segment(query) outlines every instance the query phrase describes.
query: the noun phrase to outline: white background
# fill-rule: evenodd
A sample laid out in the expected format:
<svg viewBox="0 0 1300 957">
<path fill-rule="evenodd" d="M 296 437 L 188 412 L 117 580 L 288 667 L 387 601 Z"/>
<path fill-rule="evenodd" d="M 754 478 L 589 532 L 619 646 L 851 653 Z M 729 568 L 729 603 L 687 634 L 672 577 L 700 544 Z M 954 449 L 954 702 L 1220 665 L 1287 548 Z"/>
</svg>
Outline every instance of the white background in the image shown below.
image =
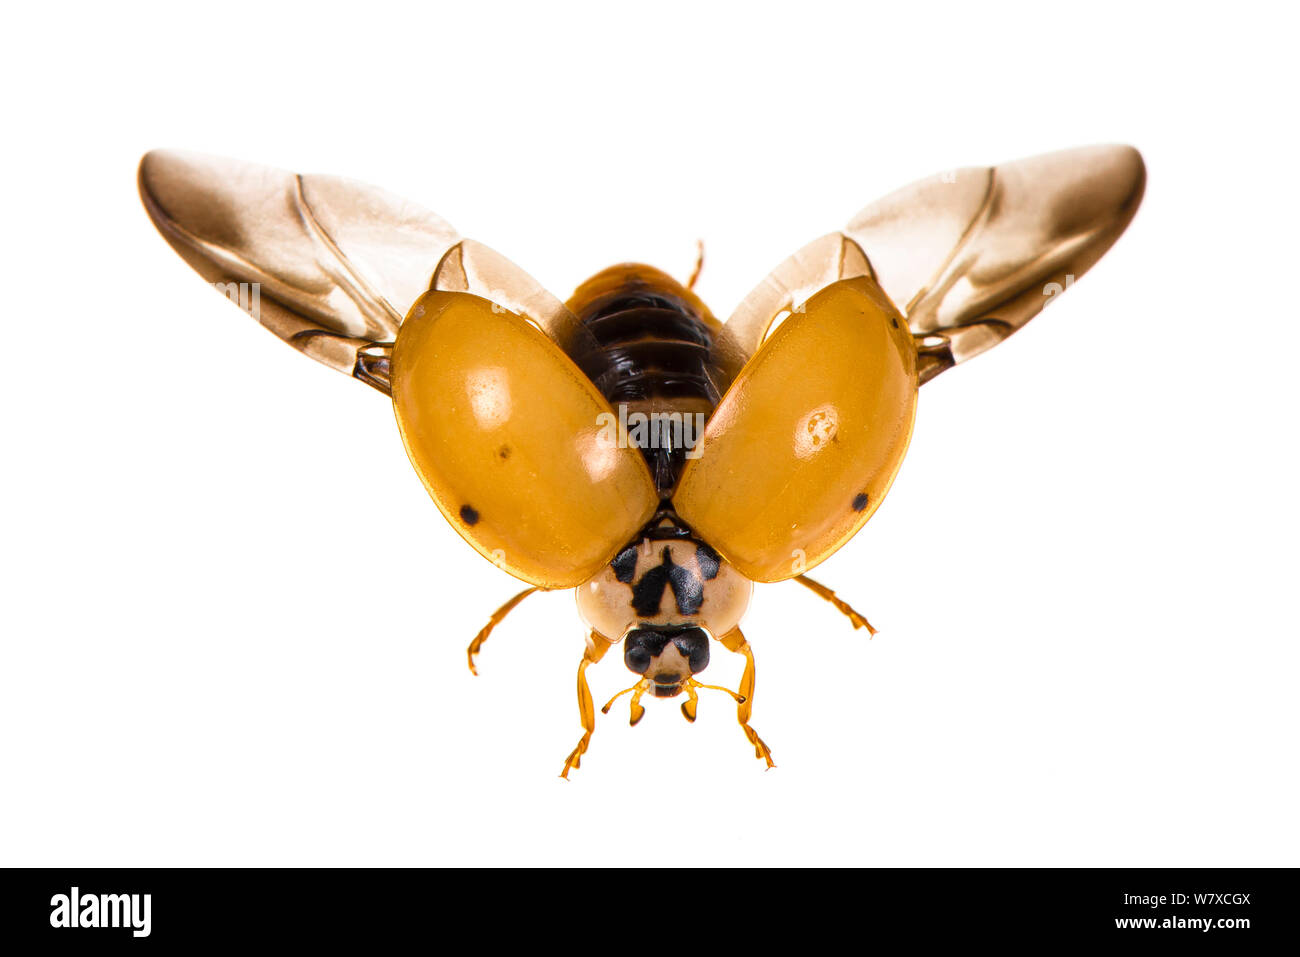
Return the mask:
<svg viewBox="0 0 1300 957">
<path fill-rule="evenodd" d="M 37 865 L 250 864 L 834 864 L 1297 865 L 1296 382 L 1295 14 L 1237 4 L 1214 15 L 1155 4 L 886 6 L 381 4 L 337 4 L 22 6 L 6 13 L 4 179 L 3 622 L 0 683 L 0 863 Z M 872 642 L 796 584 L 760 587 L 745 625 L 760 668 L 754 721 L 780 766 L 764 774 L 721 698 L 704 697 L 695 727 L 662 701 L 632 730 L 623 707 L 600 723 L 585 765 L 567 785 L 556 776 L 580 732 L 572 686 L 583 634 L 568 592 L 531 598 L 495 634 L 471 679 L 463 645 L 518 584 L 475 556 L 441 519 L 407 461 L 385 399 L 295 353 L 210 292 L 153 231 L 135 195 L 135 164 L 146 149 L 167 145 L 363 179 L 415 200 L 512 258 L 563 298 L 590 272 L 629 258 L 687 275 L 700 237 L 709 254 L 698 291 L 723 316 L 778 261 L 887 191 L 940 170 L 1109 140 L 1137 144 L 1149 165 L 1146 201 L 1128 233 L 1088 276 L 1013 341 L 925 387 L 911 451 L 890 497 L 860 536 L 818 571 L 882 629 Z M 614 654 L 591 674 L 598 703 L 631 680 Z M 740 663 L 719 650 L 707 677 L 735 683 Z"/>
</svg>

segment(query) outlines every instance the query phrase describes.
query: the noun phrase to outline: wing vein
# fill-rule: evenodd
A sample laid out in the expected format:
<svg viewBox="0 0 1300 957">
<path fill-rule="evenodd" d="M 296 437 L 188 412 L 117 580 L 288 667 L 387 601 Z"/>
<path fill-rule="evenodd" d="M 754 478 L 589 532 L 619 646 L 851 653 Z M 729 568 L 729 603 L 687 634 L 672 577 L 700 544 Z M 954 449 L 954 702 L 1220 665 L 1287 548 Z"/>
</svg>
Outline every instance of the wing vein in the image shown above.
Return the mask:
<svg viewBox="0 0 1300 957">
<path fill-rule="evenodd" d="M 321 258 L 322 267 L 358 307 L 364 316 L 391 340 L 401 322 L 402 318 L 387 300 L 375 290 L 343 252 L 316 216 L 304 194 L 302 175 L 294 174 L 294 203 L 301 223 L 311 237 L 330 254 L 330 259 Z"/>
<path fill-rule="evenodd" d="M 983 197 L 979 206 L 960 236 L 939 267 L 933 272 L 929 281 L 921 287 L 904 308 L 904 314 L 910 322 L 914 309 L 932 290 L 962 252 L 967 242 L 988 217 L 993 204 L 997 181 L 997 168 L 987 168 L 987 181 Z M 913 328 L 913 333 L 924 334 L 930 331 Z"/>
</svg>

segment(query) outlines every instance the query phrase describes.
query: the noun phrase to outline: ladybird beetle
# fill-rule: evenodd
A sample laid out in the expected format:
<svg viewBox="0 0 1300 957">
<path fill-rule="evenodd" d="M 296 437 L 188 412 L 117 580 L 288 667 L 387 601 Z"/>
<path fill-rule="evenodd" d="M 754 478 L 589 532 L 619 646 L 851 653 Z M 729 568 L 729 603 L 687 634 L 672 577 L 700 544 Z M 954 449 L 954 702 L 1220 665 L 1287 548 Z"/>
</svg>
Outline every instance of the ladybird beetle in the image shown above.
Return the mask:
<svg viewBox="0 0 1300 957">
<path fill-rule="evenodd" d="M 636 681 L 629 689 L 633 725 L 644 715 L 643 696 L 684 697 L 680 711 L 693 722 L 701 688 L 726 692 L 755 755 L 772 767 L 771 752 L 749 724 L 756 686 L 754 656 L 740 626 L 756 582 L 798 581 L 845 614 L 855 629 L 873 626 L 832 591 L 804 574 L 852 539 L 885 497 L 909 445 L 920 384 L 1009 337 L 1094 263 L 1126 228 L 1141 201 L 1146 173 L 1139 152 L 1125 145 L 1068 150 L 990 168 L 961 168 L 907 187 L 864 209 L 843 229 L 809 243 L 780 265 L 721 323 L 686 284 L 644 264 L 617 265 L 592 276 L 562 303 L 512 263 L 424 211 L 374 188 L 332 177 L 296 175 L 219 158 L 155 150 L 142 158 L 138 185 L 148 213 L 167 241 L 191 266 L 294 348 L 389 395 L 409 459 L 442 515 L 475 550 L 529 587 L 500 607 L 466 649 L 470 668 L 492 630 L 527 596 L 538 590 L 573 588 L 588 635 L 577 678 L 582 737 L 564 762 L 562 777 L 578 767 L 597 723 L 585 671 L 618 644 Z M 714 642 L 745 659 L 738 691 L 701 683 Z"/>
</svg>

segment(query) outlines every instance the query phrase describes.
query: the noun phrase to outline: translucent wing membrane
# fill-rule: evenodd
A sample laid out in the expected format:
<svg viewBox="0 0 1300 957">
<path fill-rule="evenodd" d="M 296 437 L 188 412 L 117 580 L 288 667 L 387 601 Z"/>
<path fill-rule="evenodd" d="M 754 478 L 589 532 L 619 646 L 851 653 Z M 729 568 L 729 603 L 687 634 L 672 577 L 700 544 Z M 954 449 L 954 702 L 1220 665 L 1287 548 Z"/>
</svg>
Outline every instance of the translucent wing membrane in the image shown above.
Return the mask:
<svg viewBox="0 0 1300 957">
<path fill-rule="evenodd" d="M 886 493 L 908 444 L 917 385 L 1009 337 L 1098 260 L 1127 226 L 1141 200 L 1145 176 L 1141 156 L 1129 146 L 1100 146 L 1061 152 L 991 168 L 958 170 L 902 189 L 862 211 L 844 231 L 812 241 L 776 268 L 736 309 L 715 342 L 712 358 L 735 377 L 706 429 L 700 456 L 687 466 L 673 501 L 682 517 L 746 576 L 762 582 L 795 577 L 836 551 L 862 526 Z"/>
<path fill-rule="evenodd" d="M 743 302 L 727 325 L 737 324 L 724 340 L 742 359 L 754 354 L 772 320 L 825 277 L 848 278 L 855 272 L 872 275 L 903 313 L 918 342 L 920 382 L 989 348 L 1013 334 L 1098 260 L 1126 228 L 1141 201 L 1146 174 L 1140 154 L 1129 146 L 1094 146 L 1059 152 L 994 167 L 955 170 L 905 187 L 861 211 L 842 233 L 815 242 L 782 264 Z M 861 265 L 853 246 L 869 264 Z"/>
<path fill-rule="evenodd" d="M 644 460 L 619 432 L 610 406 L 567 356 L 595 348 L 590 334 L 565 306 L 513 263 L 481 244 L 461 239 L 442 219 L 377 189 L 333 177 L 305 176 L 219 158 L 154 151 L 142 159 L 138 182 L 147 211 L 165 238 L 192 267 L 281 338 L 311 357 L 393 395 L 398 421 L 413 464 L 448 521 L 479 551 L 511 574 L 543 587 L 573 586 L 593 576 L 652 514 L 658 500 Z"/>
<path fill-rule="evenodd" d="M 438 217 L 370 186 L 185 153 L 151 152 L 140 162 L 139 185 L 146 208 L 163 235 L 189 264 L 276 334 L 307 355 L 391 394 L 410 459 L 444 515 L 478 551 L 526 582 L 549 588 L 577 585 L 593 576 L 648 521 L 660 501 L 644 459 L 628 442 L 608 402 L 573 361 L 601 348 L 568 307 L 498 253 L 458 235 Z M 993 167 L 959 170 L 908 186 L 865 209 L 842 231 L 814 240 L 779 266 L 742 302 L 708 348 L 708 366 L 729 383 L 672 498 L 680 515 L 747 577 L 761 582 L 788 579 L 828 557 L 859 529 L 884 497 L 908 445 L 918 385 L 1010 336 L 1096 262 L 1128 225 L 1141 200 L 1145 179 L 1142 157 L 1130 147 L 1098 145 Z"/>
<path fill-rule="evenodd" d="M 911 328 L 923 344 L 923 380 L 994 346 L 1018 330 L 1099 259 L 1126 228 L 1142 199 L 1146 172 L 1139 152 L 1128 146 L 1094 146 L 1048 154 L 992 168 L 968 169 L 922 181 L 895 193 L 860 212 L 844 231 L 867 252 L 882 286 L 904 310 Z"/>
<path fill-rule="evenodd" d="M 317 360 L 388 392 L 386 351 L 410 305 L 426 290 L 437 264 L 459 239 L 452 227 L 436 216 L 379 189 L 335 177 L 296 174 L 232 160 L 189 153 L 154 151 L 144 156 L 139 169 L 139 190 L 150 217 L 174 249 L 197 271 L 287 343 Z"/>
</svg>

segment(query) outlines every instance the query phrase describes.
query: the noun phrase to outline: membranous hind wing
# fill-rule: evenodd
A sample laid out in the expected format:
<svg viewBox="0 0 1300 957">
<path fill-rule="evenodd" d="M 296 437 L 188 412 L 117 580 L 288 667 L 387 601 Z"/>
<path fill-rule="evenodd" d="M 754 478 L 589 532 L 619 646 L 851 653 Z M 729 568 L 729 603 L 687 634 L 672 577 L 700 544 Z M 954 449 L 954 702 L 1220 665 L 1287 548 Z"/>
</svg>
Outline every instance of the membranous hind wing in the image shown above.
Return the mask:
<svg viewBox="0 0 1300 957">
<path fill-rule="evenodd" d="M 184 152 L 154 151 L 144 155 L 139 168 L 139 188 L 146 210 L 164 237 L 193 268 L 283 340 L 314 359 L 391 394 L 391 351 L 399 326 L 417 299 L 431 289 L 470 293 L 525 317 L 566 351 L 579 347 L 585 332 L 565 306 L 516 265 L 484 245 L 462 238 L 440 217 L 377 188 L 338 177 L 298 174 L 224 158 Z"/>
<path fill-rule="evenodd" d="M 193 268 L 282 339 L 314 359 L 387 392 L 387 351 L 408 308 L 424 293 L 441 258 L 460 241 L 452 227 L 437 216 L 374 187 L 335 177 L 297 174 L 223 158 L 180 152 L 154 151 L 144 155 L 139 168 L 139 188 L 146 210 L 164 237 Z"/>
<path fill-rule="evenodd" d="M 916 183 L 860 211 L 844 231 L 869 257 L 881 285 L 904 312 L 921 350 L 921 382 L 994 346 L 1016 332 L 1094 264 L 1126 229 L 1142 199 L 1146 173 L 1139 151 L 1127 146 L 1092 146 L 1053 153 L 990 168 L 963 169 Z"/>
<path fill-rule="evenodd" d="M 618 417 L 569 355 L 591 350 L 590 335 L 567 307 L 509 260 L 485 246 L 459 236 L 442 219 L 377 189 L 334 177 L 304 176 L 229 160 L 189 154 L 154 152 L 143 157 L 139 174 L 140 191 L 151 218 L 174 248 L 192 267 L 284 340 L 302 352 L 393 397 L 399 427 L 413 464 L 438 507 L 461 535 L 500 568 L 538 587 L 571 587 L 592 578 L 649 518 L 659 501 L 644 461 L 608 424 Z"/>
<path fill-rule="evenodd" d="M 1102 145 L 1057 152 L 993 167 L 959 169 L 914 183 L 865 208 L 842 230 L 809 244 L 776 269 L 735 311 L 720 342 L 720 353 L 732 366 L 753 356 L 777 317 L 831 282 L 866 275 L 877 281 L 905 316 L 918 345 L 921 383 L 1001 342 L 1039 313 L 1046 304 L 1086 272 L 1125 230 L 1141 202 L 1146 174 L 1140 154 L 1130 146 Z"/>
<path fill-rule="evenodd" d="M 1052 154 L 992 168 L 958 170 L 905 188 L 861 212 L 845 229 L 809 243 L 773 271 L 737 308 L 714 343 L 713 358 L 734 380 L 709 423 L 696 459 L 687 464 L 674 500 L 679 515 L 749 579 L 767 582 L 793 578 L 833 554 L 861 528 L 888 491 L 908 444 L 918 384 L 1008 338 L 1098 260 L 1126 227 L 1141 200 L 1145 175 L 1140 155 L 1128 146 L 1099 146 Z"/>
</svg>

